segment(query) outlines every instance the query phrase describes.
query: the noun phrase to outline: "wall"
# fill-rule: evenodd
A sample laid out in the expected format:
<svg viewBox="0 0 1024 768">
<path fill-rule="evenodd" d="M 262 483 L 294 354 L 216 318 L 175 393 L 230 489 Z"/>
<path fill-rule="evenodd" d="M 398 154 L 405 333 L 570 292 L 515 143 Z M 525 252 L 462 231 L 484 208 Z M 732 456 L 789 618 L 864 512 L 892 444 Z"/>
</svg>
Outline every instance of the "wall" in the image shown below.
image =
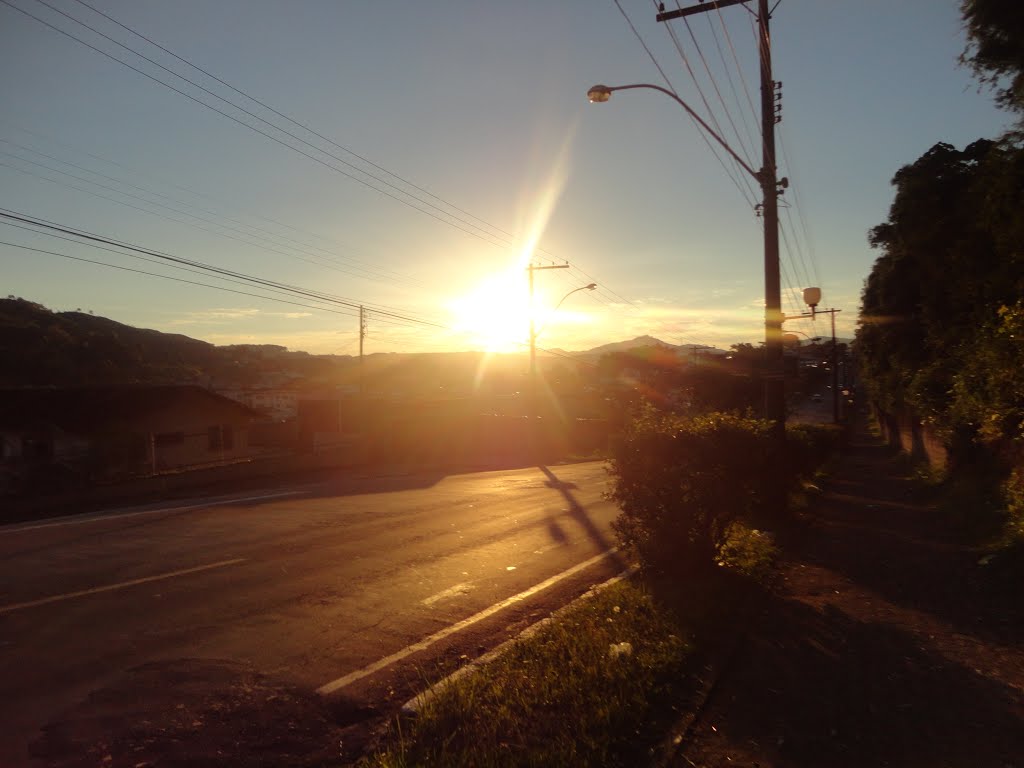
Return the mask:
<svg viewBox="0 0 1024 768">
<path fill-rule="evenodd" d="M 916 460 L 927 461 L 932 468 L 941 470 L 946 468 L 948 463 L 948 451 L 942 440 L 936 434 L 934 428 L 924 422 L 915 414 L 908 410 L 889 414 L 873 404 L 872 411 L 884 437 L 891 446 L 909 454 Z"/>
</svg>

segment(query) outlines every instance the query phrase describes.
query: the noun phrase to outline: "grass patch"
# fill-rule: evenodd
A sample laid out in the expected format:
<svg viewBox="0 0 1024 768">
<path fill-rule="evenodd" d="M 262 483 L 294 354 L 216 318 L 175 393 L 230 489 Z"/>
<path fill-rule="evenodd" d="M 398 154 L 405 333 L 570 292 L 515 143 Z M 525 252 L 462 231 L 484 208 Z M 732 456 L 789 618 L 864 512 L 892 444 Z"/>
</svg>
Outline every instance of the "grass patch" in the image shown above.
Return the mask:
<svg viewBox="0 0 1024 768">
<path fill-rule="evenodd" d="M 719 551 L 718 564 L 749 577 L 762 584 L 767 583 L 772 572 L 779 553 L 772 534 L 748 526 L 740 522 L 734 522 L 727 531 L 726 538 Z"/>
<path fill-rule="evenodd" d="M 671 704 L 683 682 L 683 666 L 690 648 L 678 623 L 638 584 L 621 582 L 576 605 L 528 639 L 517 642 L 506 653 L 474 674 L 462 676 L 430 698 L 416 718 L 397 720 L 391 730 L 386 750 L 367 761 L 373 768 L 401 768 L 430 765 L 482 768 L 504 766 L 632 766 L 646 762 L 649 748 L 659 740 L 675 713 Z"/>
</svg>

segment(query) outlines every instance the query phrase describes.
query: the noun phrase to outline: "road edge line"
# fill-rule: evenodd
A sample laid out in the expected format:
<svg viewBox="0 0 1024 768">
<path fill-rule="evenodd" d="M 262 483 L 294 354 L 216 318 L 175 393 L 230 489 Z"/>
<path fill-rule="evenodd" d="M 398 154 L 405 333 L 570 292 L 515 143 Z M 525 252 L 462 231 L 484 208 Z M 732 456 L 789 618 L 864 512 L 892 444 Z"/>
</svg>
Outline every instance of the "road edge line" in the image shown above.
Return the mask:
<svg viewBox="0 0 1024 768">
<path fill-rule="evenodd" d="M 381 659 L 316 688 L 316 693 L 323 696 L 333 693 L 359 680 L 369 676 L 460 631 L 499 612 L 505 608 L 522 601 L 618 552 L 618 547 L 613 547 L 545 580 L 523 591 L 501 601 L 477 613 Z"/>
<path fill-rule="evenodd" d="M 465 675 L 473 673 L 497 659 L 516 643 L 530 638 L 547 625 L 558 620 L 580 602 L 591 599 L 602 591 L 630 577 L 638 570 L 636 566 L 631 566 L 619 574 L 599 584 L 592 586 L 577 598 L 521 631 L 518 635 L 503 642 L 491 650 L 473 660 L 407 701 L 401 708 L 402 715 L 416 716 L 424 704 L 445 687 L 453 683 Z"/>
</svg>

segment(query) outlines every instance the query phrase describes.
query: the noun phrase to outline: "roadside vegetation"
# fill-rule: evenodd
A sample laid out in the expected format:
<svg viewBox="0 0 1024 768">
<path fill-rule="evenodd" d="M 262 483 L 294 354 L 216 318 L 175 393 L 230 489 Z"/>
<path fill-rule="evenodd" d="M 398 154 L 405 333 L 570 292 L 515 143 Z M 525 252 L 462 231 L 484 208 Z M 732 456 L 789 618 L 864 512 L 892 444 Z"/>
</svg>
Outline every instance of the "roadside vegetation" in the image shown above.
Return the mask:
<svg viewBox="0 0 1024 768">
<path fill-rule="evenodd" d="M 999 0 L 963 0 L 961 6 L 969 43 L 961 59 L 992 92 L 996 102 L 1016 117 L 1015 127 L 997 139 L 980 138 L 961 149 L 941 141 L 893 176 L 894 198 L 887 220 L 871 230 L 868 241 L 880 253 L 865 284 L 855 347 L 863 379 L 875 408 L 888 419 L 911 418 L 922 423 L 943 442 L 950 459 L 941 484 L 951 516 L 962 525 L 963 536 L 996 550 L 996 560 L 1012 555 L 1024 564 L 1024 418 L 1024 190 L 1024 21 L 1020 5 Z"/>
<path fill-rule="evenodd" d="M 787 437 L 787 451 L 779 452 L 768 422 L 747 416 L 716 412 L 687 418 L 645 406 L 613 450 L 611 497 L 624 509 L 615 526 L 621 544 L 642 567 L 639 578 L 623 581 L 578 602 L 534 634 L 514 642 L 509 651 L 472 673 L 442 683 L 428 696 L 417 715 L 394 720 L 378 753 L 364 763 L 371 768 L 404 768 L 430 765 L 487 767 L 577 765 L 628 766 L 647 764 L 695 691 L 694 677 L 686 674 L 692 656 L 717 640 L 733 621 L 737 603 L 769 578 L 777 551 L 772 534 L 758 526 L 760 521 L 780 522 L 779 510 L 765 511 L 775 489 L 798 491 L 801 477 L 810 477 L 836 442 L 836 430 L 794 428 Z"/>
<path fill-rule="evenodd" d="M 621 543 L 634 555 L 643 568 L 660 574 L 681 576 L 699 574 L 724 563 L 739 564 L 745 551 L 752 552 L 771 547 L 771 536 L 761 529 L 783 527 L 789 519 L 789 501 L 813 476 L 839 442 L 839 431 L 828 427 L 795 426 L 788 429 L 781 449 L 768 421 L 734 413 L 714 412 L 687 417 L 646 406 L 615 447 L 609 469 L 613 482 L 609 496 L 623 511 L 614 526 Z"/>
<path fill-rule="evenodd" d="M 509 651 L 474 673 L 438 687 L 415 718 L 396 720 L 385 748 L 366 763 L 375 768 L 401 768 L 430 765 L 459 767 L 592 765 L 631 766 L 645 762 L 647 751 L 671 722 L 675 700 L 691 644 L 677 620 L 658 606 L 651 595 L 639 585 L 624 580 L 577 604 L 531 637 L 514 643 Z"/>
</svg>

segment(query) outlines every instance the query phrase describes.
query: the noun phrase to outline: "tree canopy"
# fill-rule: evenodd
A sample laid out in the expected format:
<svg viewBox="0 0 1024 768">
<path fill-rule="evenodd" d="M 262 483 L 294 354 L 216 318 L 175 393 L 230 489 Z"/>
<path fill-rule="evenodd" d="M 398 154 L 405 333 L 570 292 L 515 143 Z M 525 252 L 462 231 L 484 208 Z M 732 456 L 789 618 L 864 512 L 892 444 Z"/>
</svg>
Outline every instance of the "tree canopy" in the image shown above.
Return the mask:
<svg viewBox="0 0 1024 768">
<path fill-rule="evenodd" d="M 1024 149 L 1008 141 L 979 140 L 960 150 L 946 143 L 936 144 L 915 162 L 900 169 L 893 179 L 896 192 L 887 220 L 870 231 L 869 240 L 881 253 L 865 283 L 857 341 L 862 372 L 876 402 L 887 408 L 908 407 L 946 429 L 982 434 L 982 421 L 1002 425 L 990 437 L 1014 436 L 1020 429 L 995 390 L 1021 391 L 1020 339 L 1013 340 L 1011 330 L 1019 315 L 1019 301 L 1024 289 Z"/>
<path fill-rule="evenodd" d="M 968 45 L 960 60 L 971 67 L 980 80 L 994 89 L 997 102 L 1003 107 L 1024 113 L 1024 4 L 1017 0 L 962 0 L 961 8 L 968 37 Z"/>
</svg>

